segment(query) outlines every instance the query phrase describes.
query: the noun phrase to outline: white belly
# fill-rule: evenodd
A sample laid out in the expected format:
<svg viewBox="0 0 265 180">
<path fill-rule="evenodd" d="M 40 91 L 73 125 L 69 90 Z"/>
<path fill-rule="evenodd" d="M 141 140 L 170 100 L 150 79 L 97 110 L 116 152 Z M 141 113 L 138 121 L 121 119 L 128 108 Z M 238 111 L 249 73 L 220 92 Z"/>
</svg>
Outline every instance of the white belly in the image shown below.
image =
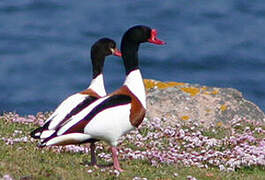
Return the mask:
<svg viewBox="0 0 265 180">
<path fill-rule="evenodd" d="M 84 133 L 89 135 L 94 138 L 101 139 L 106 141 L 113 146 L 117 146 L 117 140 L 123 135 L 127 133 L 134 128 L 131 124 L 130 121 L 130 117 L 129 119 L 130 114 L 131 104 L 126 104 L 128 105 L 121 105 L 106 109 L 95 116 L 86 126 L 84 130 Z"/>
</svg>

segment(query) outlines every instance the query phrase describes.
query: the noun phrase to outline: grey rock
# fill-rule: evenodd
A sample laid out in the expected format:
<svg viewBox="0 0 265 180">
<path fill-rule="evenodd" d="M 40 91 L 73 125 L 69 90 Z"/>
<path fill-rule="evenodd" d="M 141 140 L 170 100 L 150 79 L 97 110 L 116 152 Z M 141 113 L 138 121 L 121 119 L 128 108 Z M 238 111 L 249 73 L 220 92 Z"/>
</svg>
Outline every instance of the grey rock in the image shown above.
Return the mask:
<svg viewBox="0 0 265 180">
<path fill-rule="evenodd" d="M 241 119 L 250 120 L 254 120 L 264 124 L 265 122 L 265 114 L 257 105 L 245 99 L 242 95 L 242 93 L 235 89 L 231 88 L 227 88 L 207 87 L 196 84 L 180 83 L 176 85 L 171 82 L 161 82 L 153 80 L 145 80 L 147 92 L 147 109 L 146 118 L 161 118 L 166 119 L 169 123 L 174 122 L 184 123 L 188 121 L 194 121 L 206 127 L 213 123 L 226 124 L 231 121 Z"/>
</svg>

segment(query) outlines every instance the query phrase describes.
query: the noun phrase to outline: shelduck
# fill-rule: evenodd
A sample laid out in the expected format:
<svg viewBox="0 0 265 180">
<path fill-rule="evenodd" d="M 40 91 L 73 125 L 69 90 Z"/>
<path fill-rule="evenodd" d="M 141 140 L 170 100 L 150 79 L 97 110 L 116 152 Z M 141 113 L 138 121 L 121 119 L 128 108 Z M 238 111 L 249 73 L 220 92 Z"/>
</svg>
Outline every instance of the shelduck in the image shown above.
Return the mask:
<svg viewBox="0 0 265 180">
<path fill-rule="evenodd" d="M 146 99 L 145 90 L 141 73 L 138 64 L 138 50 L 140 43 L 148 42 L 160 45 L 166 44 L 157 38 L 157 31 L 146 26 L 138 25 L 127 30 L 123 36 L 121 43 L 121 51 L 126 73 L 126 78 L 123 86 L 109 95 L 98 99 L 78 113 L 73 116 L 68 120 L 58 124 L 55 128 L 43 131 L 41 137 L 41 145 L 44 146 L 74 144 L 89 142 L 94 139 L 103 140 L 110 144 L 111 148 L 114 168 L 120 171 L 123 171 L 118 160 L 118 152 L 116 147 L 118 143 L 118 139 L 122 136 L 140 125 L 145 115 L 146 109 Z"/>
<path fill-rule="evenodd" d="M 87 108 L 90 104 L 96 100 L 101 97 L 106 96 L 106 91 L 104 86 L 103 73 L 103 69 L 105 57 L 110 55 L 121 56 L 121 52 L 116 48 L 116 43 L 112 39 L 106 38 L 101 38 L 92 45 L 91 50 L 91 55 L 93 78 L 91 82 L 89 87 L 85 90 L 75 94 L 71 96 L 66 99 L 59 105 L 51 116 L 47 119 L 42 127 L 38 128 L 31 132 L 31 137 L 38 139 L 48 136 L 45 134 L 50 130 L 55 130 L 59 127 L 64 123 L 68 122 L 70 118 L 74 115 L 78 114 L 81 110 Z M 94 142 L 97 140 L 91 140 L 91 161 L 92 165 L 96 165 L 96 160 L 94 150 L 95 150 L 95 146 Z"/>
</svg>

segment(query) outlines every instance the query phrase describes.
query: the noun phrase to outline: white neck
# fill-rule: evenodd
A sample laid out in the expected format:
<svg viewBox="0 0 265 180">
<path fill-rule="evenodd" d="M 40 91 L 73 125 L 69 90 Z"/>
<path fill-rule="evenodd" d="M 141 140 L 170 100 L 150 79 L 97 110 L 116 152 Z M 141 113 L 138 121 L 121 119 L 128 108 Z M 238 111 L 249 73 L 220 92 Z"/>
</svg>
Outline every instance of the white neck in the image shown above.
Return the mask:
<svg viewBox="0 0 265 180">
<path fill-rule="evenodd" d="M 142 76 L 140 70 L 138 69 L 131 71 L 126 77 L 124 84 L 125 85 L 129 88 L 129 89 L 140 101 L 145 109 L 146 109 L 146 98 L 145 89 Z"/>
<path fill-rule="evenodd" d="M 104 95 L 105 97 L 107 93 L 106 92 L 104 84 L 103 75 L 104 74 L 99 74 L 97 77 L 92 80 L 90 86 L 87 88 L 91 88 L 93 90 L 99 95 L 103 97 Z"/>
</svg>

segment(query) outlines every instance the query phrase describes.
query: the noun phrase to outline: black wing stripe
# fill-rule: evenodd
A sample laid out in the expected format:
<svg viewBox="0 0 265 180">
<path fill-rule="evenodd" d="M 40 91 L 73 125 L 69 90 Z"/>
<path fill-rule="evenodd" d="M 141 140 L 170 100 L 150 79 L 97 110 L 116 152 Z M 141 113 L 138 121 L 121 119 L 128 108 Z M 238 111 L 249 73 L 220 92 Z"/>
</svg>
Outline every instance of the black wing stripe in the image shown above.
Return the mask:
<svg viewBox="0 0 265 180">
<path fill-rule="evenodd" d="M 131 97 L 126 95 L 115 95 L 106 99 L 106 100 L 102 102 L 98 105 L 88 114 L 81 120 L 70 128 L 64 133 L 63 134 L 73 133 L 74 132 L 78 132 L 82 133 L 84 132 L 84 128 L 89 122 L 92 119 L 99 113 L 106 109 L 121 105 L 123 105 L 131 103 Z"/>
<path fill-rule="evenodd" d="M 84 109 L 96 100 L 99 98 L 97 98 L 92 96 L 88 96 L 90 97 L 87 97 L 84 101 L 79 104 L 73 109 L 72 108 L 71 112 L 66 115 L 66 116 L 61 122 L 58 126 L 62 126 L 68 121 L 65 121 L 78 113 Z"/>
</svg>

